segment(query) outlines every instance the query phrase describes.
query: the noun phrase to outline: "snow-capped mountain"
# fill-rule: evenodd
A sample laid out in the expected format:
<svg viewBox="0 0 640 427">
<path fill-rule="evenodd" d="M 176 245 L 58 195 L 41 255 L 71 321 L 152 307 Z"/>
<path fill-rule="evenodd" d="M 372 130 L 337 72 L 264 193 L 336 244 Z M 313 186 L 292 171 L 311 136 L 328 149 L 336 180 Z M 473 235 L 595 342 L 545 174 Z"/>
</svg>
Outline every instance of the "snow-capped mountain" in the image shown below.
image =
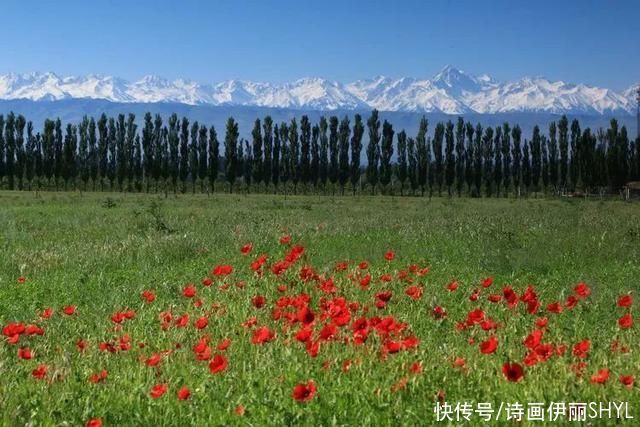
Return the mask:
<svg viewBox="0 0 640 427">
<path fill-rule="evenodd" d="M 6 74 L 0 76 L 0 99 L 27 99 L 37 101 L 46 101 L 66 99 L 99 99 L 122 103 L 134 102 L 145 103 L 169 102 L 193 105 L 247 106 L 312 110 L 357 110 L 375 108 L 385 111 L 428 112 L 453 114 L 530 112 L 588 114 L 630 114 L 636 110 L 636 84 L 621 93 L 605 88 L 547 80 L 541 77 L 526 77 L 512 82 L 499 82 L 487 75 L 472 75 L 448 65 L 431 79 L 421 79 L 406 77 L 395 79 L 381 76 L 345 84 L 320 78 L 305 78 L 284 84 L 231 80 L 209 85 L 181 79 L 171 81 L 155 76 L 146 76 L 139 80 L 130 82 L 115 77 L 96 75 L 61 77 L 53 73 Z"/>
</svg>

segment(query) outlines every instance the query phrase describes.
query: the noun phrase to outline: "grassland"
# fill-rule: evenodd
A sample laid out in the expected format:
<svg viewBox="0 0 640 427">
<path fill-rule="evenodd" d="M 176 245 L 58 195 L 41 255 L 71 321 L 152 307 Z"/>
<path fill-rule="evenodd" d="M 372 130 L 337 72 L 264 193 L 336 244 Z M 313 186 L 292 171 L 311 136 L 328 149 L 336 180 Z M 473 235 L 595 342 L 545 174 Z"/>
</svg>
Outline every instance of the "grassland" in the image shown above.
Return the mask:
<svg viewBox="0 0 640 427">
<path fill-rule="evenodd" d="M 639 325 L 621 331 L 616 322 L 623 312 L 615 306 L 618 295 L 640 292 L 640 205 L 613 201 L 414 198 L 288 197 L 230 195 L 162 197 L 140 194 L 0 193 L 0 326 L 12 321 L 35 322 L 46 328 L 44 337 L 28 338 L 36 360 L 18 361 L 15 346 L 0 342 L 0 425 L 79 425 L 97 416 L 107 425 L 230 425 L 298 424 L 309 425 L 429 425 L 435 423 L 433 409 L 437 394 L 444 391 L 448 402 L 628 401 L 636 418 L 640 417 L 638 385 L 630 389 L 618 383 L 618 374 L 640 374 Z M 381 358 L 375 346 L 326 345 L 313 359 L 270 318 L 273 304 L 281 295 L 276 286 L 285 282 L 294 293 L 307 292 L 318 298 L 318 290 L 296 281 L 298 266 L 282 278 L 252 276 L 246 266 L 257 254 L 268 253 L 274 260 L 284 253 L 278 239 L 285 233 L 306 248 L 303 261 L 325 276 L 334 274 L 339 296 L 371 306 L 376 292 L 385 289 L 395 292 L 387 308 L 378 313 L 372 305 L 369 315 L 394 314 L 421 340 L 418 348 Z M 565 300 L 579 281 L 587 282 L 592 294 L 572 310 L 550 316 L 547 339 L 570 346 L 566 354 L 526 370 L 523 382 L 509 383 L 499 372 L 504 361 L 523 359 L 522 339 L 533 329 L 533 317 L 486 301 L 470 302 L 467 296 L 487 276 L 494 277 L 497 294 L 508 283 L 519 293 L 532 283 L 543 303 Z M 195 283 L 206 308 L 216 301 L 226 308 L 224 315 L 212 314 L 207 331 L 215 341 L 231 337 L 228 370 L 213 376 L 204 364 L 194 361 L 191 350 L 200 332 L 190 328 L 161 331 L 157 315 L 163 310 L 196 314 L 203 311 L 179 295 L 186 283 Z M 474 333 L 475 345 L 469 345 L 469 333 L 456 332 L 454 325 L 480 306 L 499 324 L 500 346 L 494 355 L 480 355 L 477 345 L 484 332 Z M 114 337 L 110 315 L 124 308 L 136 310 L 137 316 L 123 327 L 136 344 L 126 353 L 109 354 L 96 349 L 97 343 Z M 415 301 L 404 295 L 406 284 L 396 280 L 384 285 L 374 279 L 387 272 L 395 275 L 412 263 L 431 268 L 426 276 L 415 279 L 424 286 L 422 298 Z M 235 265 L 234 280 L 246 281 L 245 288 L 202 288 L 199 281 L 218 263 Z M 350 272 L 362 260 L 369 261 L 374 282 L 366 292 L 349 282 L 346 272 L 334 273 L 335 262 L 348 261 Z M 243 322 L 253 315 L 277 332 L 277 340 L 262 346 L 253 345 Z M 571 372 L 571 345 L 587 337 L 593 342 L 583 377 Z M 319 388 L 316 398 L 299 404 L 290 396 L 293 385 L 313 378 Z M 147 367 L 138 359 L 168 347 L 174 351 L 158 370 Z M 48 362 L 58 380 L 36 381 L 30 376 L 35 365 Z M 149 399 L 149 389 L 158 381 L 170 383 L 170 391 L 160 399 Z M 604 385 L 590 383 L 589 377 L 603 367 L 611 369 L 611 379 Z M 109 371 L 107 382 L 89 385 L 86 377 L 101 368 Z M 259 312 L 249 302 L 256 293 L 266 296 L 268 307 Z M 139 297 L 143 289 L 151 289 L 158 295 L 153 305 L 145 305 Z M 177 401 L 174 393 L 185 384 L 193 393 L 189 402 Z M 431 313 L 436 304 L 447 310 L 445 321 L 435 321 Z M 613 338 L 630 348 L 628 353 L 609 352 Z M 79 311 L 71 318 L 60 314 L 61 308 L 72 303 Z M 53 307 L 55 315 L 43 322 L 36 315 L 46 307 Z M 238 251 L 248 241 L 255 249 L 248 259 Z M 81 355 L 74 346 L 80 337 L 91 346 Z M 454 279 L 461 283 L 458 292 L 448 292 L 445 286 Z M 409 374 L 410 364 L 422 362 L 422 374 Z M 464 370 L 451 366 L 456 356 L 467 360 Z M 388 249 L 397 253 L 393 263 L 382 259 Z M 346 359 L 353 361 L 348 373 L 340 369 Z M 247 410 L 242 417 L 234 412 L 239 404 Z M 406 377 L 405 387 L 393 387 Z"/>
</svg>

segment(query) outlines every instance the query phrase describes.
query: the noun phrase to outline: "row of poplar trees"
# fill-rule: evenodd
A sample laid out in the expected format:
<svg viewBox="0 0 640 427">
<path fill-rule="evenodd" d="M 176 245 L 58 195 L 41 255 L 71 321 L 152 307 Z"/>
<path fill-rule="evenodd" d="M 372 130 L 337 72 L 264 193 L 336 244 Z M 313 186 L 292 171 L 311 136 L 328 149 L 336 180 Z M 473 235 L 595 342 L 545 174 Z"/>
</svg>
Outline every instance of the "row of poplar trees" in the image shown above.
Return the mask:
<svg viewBox="0 0 640 427">
<path fill-rule="evenodd" d="M 640 179 L 640 140 L 630 141 L 626 128 L 612 119 L 607 129 L 582 129 L 577 119 L 571 122 L 564 116 L 549 125 L 546 134 L 536 125 L 530 138 L 523 138 L 520 126 L 507 124 L 484 128 L 458 118 L 456 122 L 437 123 L 432 135 L 428 135 L 428 120 L 422 117 L 416 137 L 408 136 L 404 130 L 396 133 L 389 121 L 382 122 L 374 109 L 366 121 L 357 113 L 353 118 L 323 117 L 314 125 L 306 115 L 276 125 L 269 116 L 256 120 L 249 140 L 241 139 L 237 123 L 232 117 L 227 120 L 221 153 L 216 129 L 171 114 L 166 124 L 160 115 L 145 114 L 140 130 L 133 114 L 94 118 L 85 117 L 77 124 L 69 123 L 63 126 L 60 120 L 45 120 L 41 132 L 34 133 L 34 125 L 19 114 L 0 115 L 0 186 L 9 189 L 57 189 L 184 192 L 214 192 L 219 181 L 229 193 L 240 188 L 244 191 L 342 193 L 348 188 L 354 195 L 359 192 L 423 195 L 518 196 L 536 193 L 560 194 L 577 191 L 587 194 L 619 191 L 626 181 Z M 368 136 L 367 148 L 362 147 L 365 131 Z M 367 162 L 360 164 L 364 148 Z"/>
</svg>

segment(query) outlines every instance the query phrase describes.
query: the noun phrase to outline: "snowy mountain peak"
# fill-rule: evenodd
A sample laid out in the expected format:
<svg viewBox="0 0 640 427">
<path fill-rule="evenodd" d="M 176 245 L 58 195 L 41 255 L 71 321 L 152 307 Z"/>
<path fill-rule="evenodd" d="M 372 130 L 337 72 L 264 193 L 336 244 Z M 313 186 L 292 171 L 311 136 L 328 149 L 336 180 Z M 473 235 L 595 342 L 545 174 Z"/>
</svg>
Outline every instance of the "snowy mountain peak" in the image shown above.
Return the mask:
<svg viewBox="0 0 640 427">
<path fill-rule="evenodd" d="M 359 110 L 375 108 L 382 111 L 437 112 L 452 114 L 479 113 L 530 112 L 597 114 L 620 113 L 629 114 L 635 112 L 637 83 L 620 93 L 610 89 L 548 80 L 541 76 L 523 78 L 507 82 L 500 82 L 485 74 L 475 76 L 448 64 L 431 79 L 404 77 L 396 79 L 379 75 L 370 79 L 360 80 L 346 84 L 318 77 L 305 77 L 291 82 L 279 84 L 238 80 L 230 80 L 208 85 L 185 79 L 170 80 L 154 75 L 147 75 L 132 83 L 116 77 L 95 74 L 61 77 L 52 72 L 37 72 L 21 74 L 11 73 L 0 75 L 0 99 L 28 99 L 36 101 L 78 98 L 102 99 L 114 102 L 172 102 L 193 105 L 220 105 L 253 106 L 307 110 Z"/>
</svg>

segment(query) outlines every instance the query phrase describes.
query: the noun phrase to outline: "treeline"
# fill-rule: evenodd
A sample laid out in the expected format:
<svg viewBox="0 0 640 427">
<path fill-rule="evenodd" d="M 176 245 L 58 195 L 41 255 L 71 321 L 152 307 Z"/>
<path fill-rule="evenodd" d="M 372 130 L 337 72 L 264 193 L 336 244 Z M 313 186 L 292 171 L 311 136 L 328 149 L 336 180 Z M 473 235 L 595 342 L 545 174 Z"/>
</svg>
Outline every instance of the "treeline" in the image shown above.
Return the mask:
<svg viewBox="0 0 640 427">
<path fill-rule="evenodd" d="M 84 117 L 80 123 L 63 125 L 60 120 L 45 120 L 41 132 L 34 133 L 34 125 L 19 114 L 0 115 L 0 188 L 24 190 L 57 190 L 61 189 L 172 192 L 215 192 L 217 184 L 226 191 L 346 193 L 433 195 L 452 194 L 480 197 L 522 196 L 542 192 L 548 194 L 618 192 L 627 181 L 640 179 L 640 140 L 630 141 L 626 128 L 612 119 L 608 129 L 582 129 L 577 119 L 571 122 L 564 116 L 549 125 L 545 133 L 536 125 L 529 138 L 523 136 L 519 126 L 505 123 L 501 126 L 483 128 L 458 118 L 456 122 L 436 123 L 432 136 L 428 134 L 428 120 L 423 116 L 416 136 L 410 136 L 403 130 L 396 132 L 390 122 L 381 121 L 375 109 L 365 121 L 358 113 L 353 118 L 321 117 L 318 123 L 311 123 L 307 115 L 277 124 L 268 116 L 255 121 L 250 140 L 241 139 L 237 123 L 231 116 L 227 121 L 221 148 L 216 130 L 173 114 L 166 123 L 160 115 L 145 114 L 140 130 L 133 114 L 94 118 Z M 365 131 L 368 136 L 367 148 L 362 147 Z M 364 148 L 367 162 L 360 164 Z"/>
</svg>

